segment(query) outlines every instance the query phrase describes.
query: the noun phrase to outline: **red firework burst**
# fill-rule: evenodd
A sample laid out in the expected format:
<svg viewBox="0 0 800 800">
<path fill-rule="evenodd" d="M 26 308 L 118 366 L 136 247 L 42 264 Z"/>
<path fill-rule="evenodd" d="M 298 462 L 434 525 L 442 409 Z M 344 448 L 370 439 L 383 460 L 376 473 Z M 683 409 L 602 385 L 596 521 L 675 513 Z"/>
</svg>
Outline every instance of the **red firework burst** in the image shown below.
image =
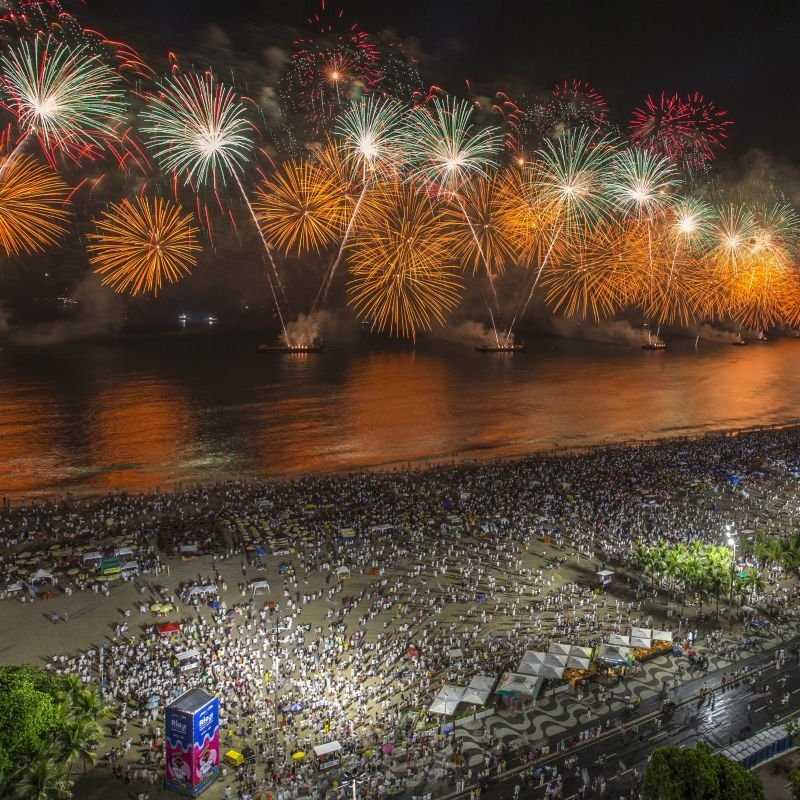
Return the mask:
<svg viewBox="0 0 800 800">
<path fill-rule="evenodd" d="M 713 102 L 707 100 L 698 91 L 684 99 L 676 92 L 672 96 L 662 92 L 658 100 L 648 95 L 643 106 L 634 110 L 629 125 L 631 141 L 652 152 L 665 156 L 686 171 L 698 171 L 704 169 L 720 148 L 724 147 L 723 141 L 727 136 L 726 127 L 732 124 L 725 111 L 717 110 Z"/>
</svg>

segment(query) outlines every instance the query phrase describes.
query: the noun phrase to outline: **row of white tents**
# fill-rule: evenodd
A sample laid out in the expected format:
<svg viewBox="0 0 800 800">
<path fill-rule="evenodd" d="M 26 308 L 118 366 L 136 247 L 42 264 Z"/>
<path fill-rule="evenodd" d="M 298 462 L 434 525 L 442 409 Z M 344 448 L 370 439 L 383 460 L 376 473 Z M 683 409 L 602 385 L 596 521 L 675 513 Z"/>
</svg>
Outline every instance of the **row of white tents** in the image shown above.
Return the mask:
<svg viewBox="0 0 800 800">
<path fill-rule="evenodd" d="M 553 643 L 547 652 L 529 650 L 524 653 L 516 671 L 503 673 L 494 692 L 503 695 L 519 694 L 536 698 L 544 679 L 563 679 L 566 669 L 589 670 L 592 659 L 611 665 L 630 663 L 632 650 L 638 648 L 647 649 L 653 646 L 653 642 L 672 643 L 672 632 L 656 629 L 632 628 L 630 636 L 613 635 L 595 651 L 593 648 L 562 643 Z M 445 684 L 428 707 L 432 714 L 453 715 L 459 703 L 484 706 L 492 692 L 494 677 L 479 674 L 475 676 L 467 687 Z M 461 656 L 461 651 L 455 650 L 449 653 L 452 661 Z"/>
</svg>

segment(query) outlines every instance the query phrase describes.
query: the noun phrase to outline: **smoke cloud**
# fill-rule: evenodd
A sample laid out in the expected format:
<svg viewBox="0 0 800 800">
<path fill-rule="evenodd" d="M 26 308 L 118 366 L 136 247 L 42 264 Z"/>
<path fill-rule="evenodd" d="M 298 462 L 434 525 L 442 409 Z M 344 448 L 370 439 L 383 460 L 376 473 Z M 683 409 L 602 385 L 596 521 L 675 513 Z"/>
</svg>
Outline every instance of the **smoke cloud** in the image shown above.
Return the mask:
<svg viewBox="0 0 800 800">
<path fill-rule="evenodd" d="M 31 328 L 12 331 L 9 339 L 16 344 L 43 346 L 113 334 L 121 329 L 124 322 L 123 303 L 120 297 L 108 289 L 101 286 L 98 276 L 90 275 L 80 280 L 72 293 L 71 298 L 78 304 L 75 318 L 39 324 Z"/>
</svg>

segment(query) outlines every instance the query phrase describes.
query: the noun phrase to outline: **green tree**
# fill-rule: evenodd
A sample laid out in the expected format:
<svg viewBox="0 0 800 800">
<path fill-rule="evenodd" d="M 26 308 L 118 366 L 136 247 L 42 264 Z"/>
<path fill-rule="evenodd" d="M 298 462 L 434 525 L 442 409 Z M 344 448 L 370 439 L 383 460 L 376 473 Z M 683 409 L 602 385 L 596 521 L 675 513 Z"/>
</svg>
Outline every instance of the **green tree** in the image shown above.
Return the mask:
<svg viewBox="0 0 800 800">
<path fill-rule="evenodd" d="M 766 587 L 766 582 L 762 573 L 752 568 L 744 569 L 744 576 L 739 581 L 742 590 L 748 593 L 749 601 L 752 603 L 756 593 L 763 593 Z"/>
<path fill-rule="evenodd" d="M 698 744 L 694 750 L 672 746 L 655 749 L 645 774 L 642 787 L 642 797 L 646 800 L 765 800 L 763 785 L 759 778 L 734 762 L 713 754 L 704 744 Z"/>
<path fill-rule="evenodd" d="M 71 783 L 65 773 L 64 766 L 59 753 L 51 749 L 44 747 L 37 752 L 28 764 L 23 767 L 16 781 L 12 796 L 21 800 L 58 800 L 71 797 Z"/>
</svg>

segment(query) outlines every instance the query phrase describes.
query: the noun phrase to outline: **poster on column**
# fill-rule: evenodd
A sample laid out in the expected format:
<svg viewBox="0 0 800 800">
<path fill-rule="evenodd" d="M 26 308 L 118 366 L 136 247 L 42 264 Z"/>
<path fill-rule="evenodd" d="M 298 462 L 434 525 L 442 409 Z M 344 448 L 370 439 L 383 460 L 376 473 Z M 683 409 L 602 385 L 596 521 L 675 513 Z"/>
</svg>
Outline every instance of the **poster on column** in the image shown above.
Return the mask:
<svg viewBox="0 0 800 800">
<path fill-rule="evenodd" d="M 165 721 L 165 788 L 189 796 L 197 796 L 219 775 L 219 699 L 199 689 L 192 689 L 183 694 L 167 706 Z"/>
</svg>

